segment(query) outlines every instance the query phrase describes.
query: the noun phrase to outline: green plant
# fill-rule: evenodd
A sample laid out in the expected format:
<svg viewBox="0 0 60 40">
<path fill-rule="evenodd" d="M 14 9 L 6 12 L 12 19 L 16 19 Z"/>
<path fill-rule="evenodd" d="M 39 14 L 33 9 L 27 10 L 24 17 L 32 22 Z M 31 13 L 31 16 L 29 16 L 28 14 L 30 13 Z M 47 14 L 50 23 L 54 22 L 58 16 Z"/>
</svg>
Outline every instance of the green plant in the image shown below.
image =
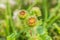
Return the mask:
<svg viewBox="0 0 60 40">
<path fill-rule="evenodd" d="M 40 0 L 35 0 L 34 3 L 32 3 L 26 7 L 23 3 L 24 0 L 23 1 L 21 0 L 16 0 L 16 4 L 14 8 L 12 8 L 9 2 L 9 0 L 5 0 L 7 1 L 6 5 L 6 9 L 4 9 L 1 10 L 0 14 L 1 12 L 3 16 L 4 14 L 4 18 L 0 19 L 4 21 L 0 21 L 0 36 L 2 37 L 1 40 L 5 40 L 3 39 L 8 40 L 55 40 L 53 37 L 55 36 L 53 36 L 54 34 L 57 39 L 56 40 L 60 40 L 59 38 L 60 36 L 60 27 L 58 26 L 58 22 L 60 26 L 60 18 L 59 20 L 60 14 L 60 9 L 59 11 L 60 7 L 60 0 L 57 0 L 57 5 L 53 8 L 51 8 L 50 2 L 47 0 L 42 0 L 42 3 L 40 4 L 39 3 Z M 38 5 L 36 4 L 41 5 L 41 6 L 38 7 L 34 5 Z M 3 10 L 5 11 L 2 12 L 2 10 Z M 57 32 L 56 33 L 56 34 L 53 33 Z"/>
</svg>

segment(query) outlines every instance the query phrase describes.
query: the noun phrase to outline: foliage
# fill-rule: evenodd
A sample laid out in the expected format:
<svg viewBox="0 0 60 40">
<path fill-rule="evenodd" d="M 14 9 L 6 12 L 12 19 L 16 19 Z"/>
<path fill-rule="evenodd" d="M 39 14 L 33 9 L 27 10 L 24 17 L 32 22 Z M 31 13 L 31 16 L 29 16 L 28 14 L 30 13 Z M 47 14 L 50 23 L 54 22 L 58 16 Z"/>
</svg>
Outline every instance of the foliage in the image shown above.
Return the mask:
<svg viewBox="0 0 60 40">
<path fill-rule="evenodd" d="M 0 1 L 1 6 L 0 4 L 0 40 L 60 40 L 60 17 L 59 19 L 60 15 L 60 0 L 52 0 L 54 1 L 50 0 L 51 1 L 47 0 L 13 0 L 14 1 L 10 0 L 5 0 L 4 2 L 1 0 L 0 0 L 1 2 Z M 5 4 L 2 5 L 3 2 Z M 16 1 L 16 3 L 14 2 Z M 11 1 L 13 2 L 10 2 Z"/>
</svg>

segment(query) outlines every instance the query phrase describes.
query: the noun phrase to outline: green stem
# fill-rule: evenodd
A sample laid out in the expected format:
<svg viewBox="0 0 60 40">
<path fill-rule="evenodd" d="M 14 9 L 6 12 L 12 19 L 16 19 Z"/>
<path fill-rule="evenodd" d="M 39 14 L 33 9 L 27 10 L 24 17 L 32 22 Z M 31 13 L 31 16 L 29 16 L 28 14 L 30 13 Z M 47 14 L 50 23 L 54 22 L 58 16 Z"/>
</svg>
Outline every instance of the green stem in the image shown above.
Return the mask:
<svg viewBox="0 0 60 40">
<path fill-rule="evenodd" d="M 47 0 L 43 0 L 43 8 L 44 20 L 43 25 L 45 28 L 45 24 L 47 20 L 48 16 L 48 9 L 47 4 Z"/>
<path fill-rule="evenodd" d="M 33 3 L 33 4 L 29 6 L 27 10 L 30 11 L 31 8 L 35 5 L 36 5 L 37 1 L 38 0 L 35 0 L 35 3 Z"/>
<path fill-rule="evenodd" d="M 50 21 L 50 19 L 48 20 L 51 22 L 48 23 L 47 27 L 51 26 L 52 23 L 60 17 L 60 13 L 56 16 Z M 58 12 L 57 11 L 60 7 L 60 0 L 58 0 L 58 4 L 55 8 L 55 12 L 54 13 Z"/>
<path fill-rule="evenodd" d="M 9 18 L 8 22 L 9 21 L 8 25 L 9 23 L 9 29 L 11 26 L 11 29 L 9 31 L 12 29 L 12 33 L 16 34 L 15 29 L 15 28 L 12 15 L 11 9 L 11 5 L 10 5 L 8 0 L 7 1 L 7 11 Z M 9 36 L 8 34 L 7 38 Z M 9 40 L 8 38 L 7 40 Z M 12 38 L 11 40 L 13 40 Z"/>
<path fill-rule="evenodd" d="M 9 18 L 8 20 L 7 15 L 8 17 L 7 8 L 5 12 L 5 16 L 6 26 L 6 36 L 8 36 L 10 34 L 9 29 Z"/>
<path fill-rule="evenodd" d="M 30 11 L 30 9 L 37 3 L 33 3 L 35 4 L 30 5 L 28 9 L 26 10 Z"/>
<path fill-rule="evenodd" d="M 47 27 L 51 26 L 52 23 L 57 20 L 60 16 L 60 14 L 59 14 L 53 18 L 48 24 Z"/>
<path fill-rule="evenodd" d="M 7 37 L 7 40 L 15 40 L 15 36 L 17 36 L 13 33 Z"/>
<path fill-rule="evenodd" d="M 10 26 L 11 26 L 13 32 L 15 32 L 14 29 L 15 25 L 14 27 L 14 24 L 12 16 L 11 7 L 8 0 L 7 1 L 7 11 L 9 15 Z"/>
<path fill-rule="evenodd" d="M 57 13 L 56 12 L 60 7 L 60 0 L 58 0 L 57 6 L 55 8 L 55 12 L 53 13 Z"/>
</svg>

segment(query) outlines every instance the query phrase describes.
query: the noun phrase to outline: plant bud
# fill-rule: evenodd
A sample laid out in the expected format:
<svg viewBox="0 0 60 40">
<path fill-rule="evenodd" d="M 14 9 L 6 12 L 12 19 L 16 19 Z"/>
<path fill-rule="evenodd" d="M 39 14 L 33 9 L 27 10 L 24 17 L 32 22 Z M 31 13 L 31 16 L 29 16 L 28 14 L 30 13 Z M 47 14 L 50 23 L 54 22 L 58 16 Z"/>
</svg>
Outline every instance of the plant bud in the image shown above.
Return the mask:
<svg viewBox="0 0 60 40">
<path fill-rule="evenodd" d="M 41 9 L 40 11 L 39 7 L 33 7 L 31 10 L 31 12 L 37 16 L 37 17 L 41 16 Z"/>
<path fill-rule="evenodd" d="M 24 10 L 21 10 L 18 15 L 19 15 L 19 17 L 23 19 L 26 18 L 27 14 L 28 13 Z"/>
<path fill-rule="evenodd" d="M 28 20 L 28 24 L 29 26 L 33 26 L 36 25 L 37 20 L 36 19 L 35 17 L 30 17 Z"/>
</svg>

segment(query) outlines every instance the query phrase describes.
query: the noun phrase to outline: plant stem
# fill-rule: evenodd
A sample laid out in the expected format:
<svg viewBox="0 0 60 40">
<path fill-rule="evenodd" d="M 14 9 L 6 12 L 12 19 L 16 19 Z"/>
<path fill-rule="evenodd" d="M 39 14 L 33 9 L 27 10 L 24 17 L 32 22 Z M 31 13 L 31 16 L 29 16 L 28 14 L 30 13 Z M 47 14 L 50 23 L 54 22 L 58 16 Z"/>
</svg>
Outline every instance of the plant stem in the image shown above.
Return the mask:
<svg viewBox="0 0 60 40">
<path fill-rule="evenodd" d="M 7 11 L 9 19 L 8 21 L 9 21 L 8 25 L 9 23 L 9 27 L 10 30 L 8 31 L 10 31 L 12 28 L 12 32 L 12 33 L 16 34 L 15 29 L 15 28 L 12 15 L 11 9 L 11 5 L 10 5 L 8 0 L 7 1 Z M 8 34 L 7 38 L 9 36 Z M 11 29 L 10 29 L 10 26 L 11 28 Z M 7 40 L 9 40 L 8 38 Z M 11 40 L 13 40 L 12 38 Z M 8 29 L 8 28 L 7 27 L 7 29 Z M 14 37 L 14 39 L 15 39 L 15 38 Z M 11 32 L 10 32 L 10 33 L 11 33 Z"/>
<path fill-rule="evenodd" d="M 30 11 L 30 9 L 37 3 L 33 3 L 35 4 L 30 5 L 28 9 L 26 10 Z"/>
<path fill-rule="evenodd" d="M 8 26 L 11 26 L 13 32 L 15 32 L 14 27 L 15 27 L 13 21 L 11 9 L 11 7 L 8 0 L 7 1 L 7 11 L 9 15 L 9 17 L 10 25 Z"/>
<path fill-rule="evenodd" d="M 51 26 L 52 23 L 57 20 L 60 16 L 60 14 L 59 14 L 53 18 L 48 24 L 47 27 Z"/>
<path fill-rule="evenodd" d="M 27 10 L 30 11 L 33 6 L 36 5 L 37 0 L 35 0 L 35 2 L 29 6 Z"/>
<path fill-rule="evenodd" d="M 46 22 L 48 17 L 48 9 L 47 4 L 47 0 L 43 0 L 43 4 L 41 5 L 43 5 L 43 9 L 44 19 L 43 26 L 45 27 Z"/>
<path fill-rule="evenodd" d="M 10 34 L 9 29 L 9 18 L 8 20 L 7 15 L 8 17 L 7 8 L 5 12 L 5 16 L 6 26 L 6 36 L 8 36 Z"/>
<path fill-rule="evenodd" d="M 52 23 L 60 17 L 60 13 L 52 19 L 48 24 L 47 27 L 51 26 Z M 58 3 L 56 7 L 55 8 L 55 12 L 54 13 L 58 12 L 57 11 L 60 7 L 60 0 L 58 0 Z"/>
</svg>

